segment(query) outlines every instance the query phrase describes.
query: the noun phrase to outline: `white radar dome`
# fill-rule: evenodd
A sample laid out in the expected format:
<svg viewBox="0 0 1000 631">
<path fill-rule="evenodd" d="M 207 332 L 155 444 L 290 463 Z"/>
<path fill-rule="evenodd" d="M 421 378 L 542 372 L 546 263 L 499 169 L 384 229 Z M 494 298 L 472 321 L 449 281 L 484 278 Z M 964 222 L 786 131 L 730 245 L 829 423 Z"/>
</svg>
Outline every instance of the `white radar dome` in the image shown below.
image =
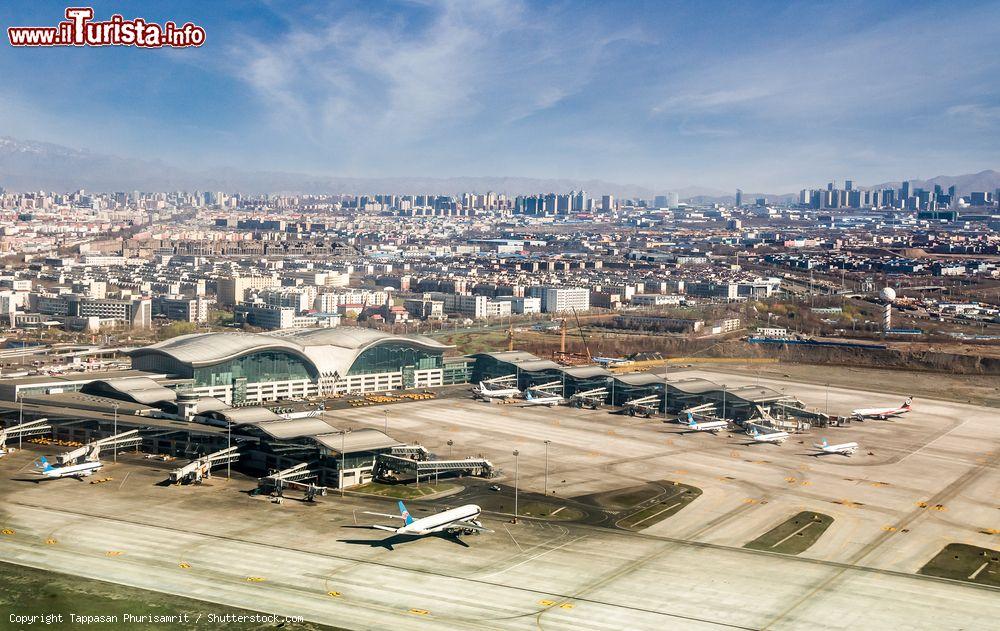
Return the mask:
<svg viewBox="0 0 1000 631">
<path fill-rule="evenodd" d="M 881 292 L 881 298 L 886 301 L 890 302 L 896 300 L 896 291 L 890 287 L 885 287 Z"/>
</svg>

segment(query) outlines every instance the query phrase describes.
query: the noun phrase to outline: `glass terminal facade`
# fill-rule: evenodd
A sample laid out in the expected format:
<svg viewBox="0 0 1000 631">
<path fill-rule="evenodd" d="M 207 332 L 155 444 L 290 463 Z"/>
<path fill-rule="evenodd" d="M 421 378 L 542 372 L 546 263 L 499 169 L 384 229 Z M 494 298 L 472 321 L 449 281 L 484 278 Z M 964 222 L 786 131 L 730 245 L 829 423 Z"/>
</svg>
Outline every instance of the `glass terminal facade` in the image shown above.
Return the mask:
<svg viewBox="0 0 1000 631">
<path fill-rule="evenodd" d="M 245 379 L 247 383 L 273 382 L 314 379 L 315 375 L 311 367 L 301 358 L 290 353 L 279 351 L 264 351 L 243 356 L 235 359 L 210 366 L 192 369 L 196 386 L 229 386 L 239 379 Z"/>
<path fill-rule="evenodd" d="M 438 369 L 442 367 L 442 352 L 397 344 L 382 344 L 363 351 L 354 362 L 347 375 L 371 374 L 395 372 L 405 367 L 412 367 L 418 370 Z"/>
</svg>

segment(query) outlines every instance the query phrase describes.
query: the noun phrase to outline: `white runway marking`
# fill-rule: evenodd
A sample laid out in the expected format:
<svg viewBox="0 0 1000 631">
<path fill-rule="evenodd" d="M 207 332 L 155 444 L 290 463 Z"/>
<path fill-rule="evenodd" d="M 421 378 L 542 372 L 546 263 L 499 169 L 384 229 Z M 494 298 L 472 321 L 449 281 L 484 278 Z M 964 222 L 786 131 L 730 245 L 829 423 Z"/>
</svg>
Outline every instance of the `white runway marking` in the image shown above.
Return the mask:
<svg viewBox="0 0 1000 631">
<path fill-rule="evenodd" d="M 483 580 L 501 574 L 542 557 L 550 553 L 572 544 L 587 537 L 584 535 L 565 543 L 535 555 L 516 564 L 489 574 L 482 577 Z"/>
</svg>

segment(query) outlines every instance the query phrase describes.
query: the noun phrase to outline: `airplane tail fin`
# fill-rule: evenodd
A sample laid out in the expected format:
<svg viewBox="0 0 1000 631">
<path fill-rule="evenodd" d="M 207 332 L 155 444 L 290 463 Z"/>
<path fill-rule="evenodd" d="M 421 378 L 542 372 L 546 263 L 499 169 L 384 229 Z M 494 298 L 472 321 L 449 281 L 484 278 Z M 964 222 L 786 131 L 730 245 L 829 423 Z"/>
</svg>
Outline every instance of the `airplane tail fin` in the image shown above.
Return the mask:
<svg viewBox="0 0 1000 631">
<path fill-rule="evenodd" d="M 414 521 L 409 512 L 406 508 L 403 502 L 400 500 L 398 503 L 398 507 L 406 525 L 410 525 Z"/>
<path fill-rule="evenodd" d="M 534 398 L 531 393 L 531 389 L 526 389 L 525 392 L 525 398 L 529 401 L 534 399 Z"/>
<path fill-rule="evenodd" d="M 696 423 L 691 412 L 688 412 L 687 415 L 688 425 L 695 425 Z"/>
<path fill-rule="evenodd" d="M 909 410 L 911 406 L 912 402 L 912 397 L 907 397 L 902 406 L 902 409 Z"/>
<path fill-rule="evenodd" d="M 41 456 L 36 464 L 36 468 L 40 469 L 41 471 L 46 472 L 51 471 L 53 468 L 51 464 L 46 460 L 45 456 Z"/>
</svg>

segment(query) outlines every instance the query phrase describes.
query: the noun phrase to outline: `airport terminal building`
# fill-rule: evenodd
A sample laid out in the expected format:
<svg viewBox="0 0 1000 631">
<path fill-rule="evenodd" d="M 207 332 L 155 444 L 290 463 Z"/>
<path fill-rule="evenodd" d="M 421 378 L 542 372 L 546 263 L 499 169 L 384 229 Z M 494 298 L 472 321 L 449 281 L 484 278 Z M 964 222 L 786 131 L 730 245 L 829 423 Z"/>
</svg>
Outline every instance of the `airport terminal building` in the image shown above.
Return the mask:
<svg viewBox="0 0 1000 631">
<path fill-rule="evenodd" d="M 432 387 L 466 382 L 469 376 L 466 362 L 445 361 L 444 354 L 451 347 L 425 336 L 392 334 L 358 327 L 337 327 L 268 334 L 235 332 L 189 334 L 130 351 L 133 369 L 169 375 L 173 378 L 187 381 L 185 390 L 202 396 L 213 397 L 232 405 L 332 394 L 380 392 L 404 388 Z"/>
</svg>

